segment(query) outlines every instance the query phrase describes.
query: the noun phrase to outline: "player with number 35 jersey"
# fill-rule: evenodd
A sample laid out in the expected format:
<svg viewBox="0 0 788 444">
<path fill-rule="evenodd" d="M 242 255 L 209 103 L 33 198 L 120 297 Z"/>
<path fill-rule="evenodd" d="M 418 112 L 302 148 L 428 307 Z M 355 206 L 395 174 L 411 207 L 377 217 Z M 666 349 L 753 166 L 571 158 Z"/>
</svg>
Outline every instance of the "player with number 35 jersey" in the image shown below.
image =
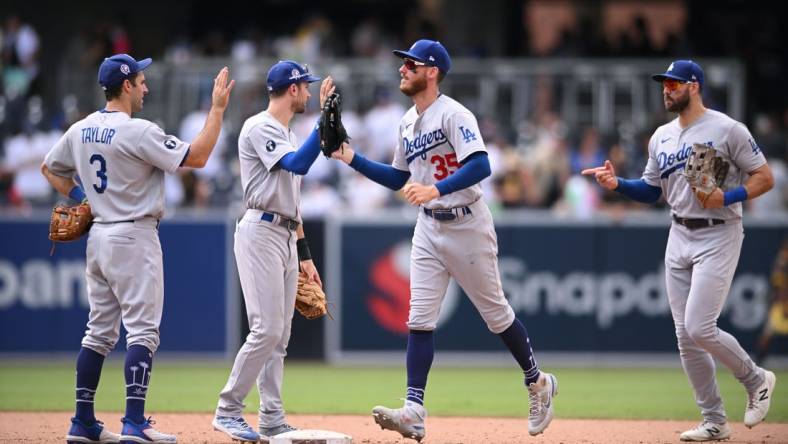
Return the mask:
<svg viewBox="0 0 788 444">
<path fill-rule="evenodd" d="M 470 111 L 457 101 L 445 95 L 440 95 L 421 116 L 415 106 L 409 109 L 401 120 L 399 127 L 400 142 L 394 154 L 393 167 L 400 170 L 410 172 L 412 181 L 422 184 L 434 184 L 451 176 L 472 153 L 486 153 L 486 149 L 480 133 L 476 119 Z M 478 182 L 468 187 L 448 194 L 442 195 L 426 204 L 426 208 L 452 208 L 476 202 L 482 195 L 481 187 Z"/>
<path fill-rule="evenodd" d="M 404 115 L 399 124 L 399 137 L 392 166 L 368 160 L 348 147 L 331 154 L 374 181 L 394 190 L 403 189 L 409 204 L 420 206 L 411 250 L 409 331 L 407 350 L 407 388 L 405 406 L 395 409 L 379 406 L 373 408 L 373 419 L 383 428 L 398 432 L 405 437 L 420 441 L 426 435 L 424 402 L 427 378 L 434 355 L 433 335 L 450 278 L 457 282 L 480 313 L 490 331 L 499 336 L 523 370 L 529 395 L 529 434 L 541 434 L 551 422 L 553 415 L 552 399 L 557 393 L 557 380 L 554 375 L 540 371 L 534 357 L 527 331 L 505 298 L 501 283 L 497 260 L 498 246 L 492 216 L 482 197 L 480 182 L 491 174 L 485 146 L 475 116 L 457 101 L 439 92 L 438 85 L 449 72 L 451 65 L 449 54 L 440 42 L 420 39 L 409 50 L 393 52 L 404 61 L 400 68 L 400 91 L 412 99 L 415 105 Z"/>
</svg>

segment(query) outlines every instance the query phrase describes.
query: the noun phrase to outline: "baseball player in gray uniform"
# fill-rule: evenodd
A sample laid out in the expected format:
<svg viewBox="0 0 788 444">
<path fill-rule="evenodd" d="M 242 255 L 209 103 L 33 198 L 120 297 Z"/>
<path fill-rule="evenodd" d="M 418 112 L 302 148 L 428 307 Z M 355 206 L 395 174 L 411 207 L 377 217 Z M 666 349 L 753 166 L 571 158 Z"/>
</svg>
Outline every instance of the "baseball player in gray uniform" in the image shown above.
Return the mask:
<svg viewBox="0 0 788 444">
<path fill-rule="evenodd" d="M 368 160 L 348 147 L 332 154 L 369 178 L 394 190 L 402 188 L 409 203 L 420 207 L 412 243 L 410 274 L 410 309 L 408 322 L 409 332 L 407 351 L 407 391 L 404 407 L 395 409 L 378 406 L 373 409 L 373 417 L 382 428 L 396 431 L 406 437 L 420 441 L 425 435 L 424 419 L 427 413 L 423 406 L 427 379 L 434 353 L 433 331 L 436 327 L 440 308 L 451 277 L 455 279 L 471 300 L 492 332 L 499 335 L 523 370 L 530 401 L 528 430 L 531 435 L 541 434 L 553 418 L 552 398 L 557 395 L 557 380 L 552 374 L 540 372 L 535 360 L 526 329 L 517 318 L 504 296 L 497 263 L 497 239 L 491 214 L 481 197 L 480 181 L 490 175 L 490 166 L 475 116 L 457 101 L 440 93 L 438 85 L 450 70 L 451 62 L 448 52 L 440 42 L 419 39 L 409 50 L 393 52 L 404 61 L 400 69 L 400 91 L 413 99 L 414 106 L 408 110 L 399 123 L 399 139 L 391 166 Z"/>
<path fill-rule="evenodd" d="M 95 218 L 88 237 L 86 278 L 90 310 L 89 319 L 76 364 L 76 413 L 67 437 L 69 443 L 176 443 L 176 437 L 155 430 L 144 416 L 144 404 L 151 377 L 153 356 L 159 345 L 159 327 L 163 306 L 163 277 L 162 254 L 157 228 L 164 209 L 164 172 L 175 172 L 180 167 L 200 168 L 204 166 L 217 140 L 234 81 L 227 82 L 230 73 L 225 66 L 213 81 L 212 106 L 203 129 L 190 144 L 166 134 L 156 125 L 146 120 L 130 117 L 142 109 L 144 97 L 148 92 L 143 70 L 151 64 L 151 58 L 137 61 L 129 55 L 119 54 L 104 60 L 99 69 L 98 78 L 107 98 L 106 108 L 95 112 L 71 126 L 48 154 L 42 166 L 42 173 L 59 193 L 81 201 L 88 200 Z M 126 408 L 121 435 L 110 432 L 95 418 L 93 403 L 104 359 L 117 342 L 121 320 L 127 331 L 127 350 L 124 367 L 126 386 Z M 82 187 L 74 181 L 76 176 L 81 179 Z"/>
<path fill-rule="evenodd" d="M 715 377 L 715 358 L 729 368 L 749 394 L 743 423 L 751 428 L 764 419 L 768 412 L 776 381 L 775 374 L 757 366 L 733 336 L 717 327 L 717 321 L 725 303 L 738 260 L 744 235 L 742 224 L 742 201 L 756 197 L 771 189 L 774 179 L 763 154 L 746 127 L 724 114 L 704 107 L 701 95 L 705 77 L 700 66 L 691 60 L 677 60 L 663 73 L 654 75 L 653 79 L 662 83 L 665 109 L 678 114 L 677 118 L 657 129 L 649 141 L 649 157 L 642 179 L 630 180 L 616 177 L 613 165 L 607 160 L 603 166 L 583 171 L 583 174 L 594 175 L 600 185 L 642 202 L 656 202 L 663 193 L 673 213 L 665 259 L 667 292 L 675 327 L 682 365 L 694 390 L 696 400 L 704 419 L 698 426 L 681 434 L 682 441 L 708 441 L 730 438 L 731 432 Z M 730 166 L 725 180 L 708 196 L 697 196 L 682 173 L 694 143 L 711 145 Z"/>
<path fill-rule="evenodd" d="M 321 79 L 312 75 L 306 67 L 292 61 L 280 61 L 270 68 L 267 78 L 267 87 L 270 101 L 267 109 L 247 119 L 241 130 L 238 143 L 245 211 L 236 228 L 234 250 L 248 317 L 250 331 L 236 358 L 228 380 L 220 394 L 213 425 L 216 430 L 223 432 L 235 440 L 250 442 L 267 441 L 269 437 L 296 429 L 287 424 L 281 398 L 284 363 L 294 310 L 299 267 L 309 278 L 323 286 L 311 257 L 302 227 L 301 212 L 299 208 L 301 177 L 306 174 L 320 151 L 317 126 L 300 148 L 289 123 L 295 114 L 303 113 L 310 97 L 309 84 Z M 254 431 L 243 419 L 244 400 L 256 380 L 260 394 L 259 433 Z M 333 81 L 329 76 L 320 85 L 320 104 L 334 91 Z"/>
</svg>

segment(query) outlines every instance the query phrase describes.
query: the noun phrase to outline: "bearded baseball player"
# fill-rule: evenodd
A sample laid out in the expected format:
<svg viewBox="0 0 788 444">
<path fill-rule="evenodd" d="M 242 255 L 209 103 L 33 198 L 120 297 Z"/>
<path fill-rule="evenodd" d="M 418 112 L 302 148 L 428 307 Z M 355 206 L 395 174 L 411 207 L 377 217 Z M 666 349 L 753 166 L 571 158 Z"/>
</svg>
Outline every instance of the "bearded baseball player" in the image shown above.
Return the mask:
<svg viewBox="0 0 788 444">
<path fill-rule="evenodd" d="M 730 438 L 731 432 L 715 377 L 715 358 L 729 368 L 749 394 L 743 423 L 750 428 L 762 421 L 768 413 L 776 381 L 775 374 L 756 365 L 733 336 L 717 327 L 717 321 L 724 306 L 737 264 L 744 236 L 742 221 L 742 202 L 759 196 L 772 188 L 774 180 L 766 159 L 745 125 L 724 114 L 704 107 L 701 95 L 704 85 L 704 72 L 698 64 L 689 60 L 677 60 L 670 64 L 666 72 L 651 77 L 661 83 L 666 110 L 677 113 L 678 117 L 657 129 L 649 141 L 649 157 L 642 179 L 629 180 L 617 177 L 610 161 L 599 167 L 582 171 L 587 175 L 593 175 L 602 187 L 613 190 L 640 202 L 655 203 L 663 193 L 672 211 L 672 220 L 665 256 L 666 287 L 683 367 L 693 388 L 696 402 L 701 409 L 703 420 L 698 426 L 681 434 L 681 441 L 710 441 Z M 714 165 L 713 171 L 704 171 L 703 163 Z"/>
<path fill-rule="evenodd" d="M 76 363 L 76 412 L 66 438 L 69 443 L 176 443 L 176 436 L 156 431 L 143 413 L 151 377 L 153 356 L 159 345 L 159 328 L 163 306 L 163 276 L 162 253 L 158 235 L 158 225 L 164 209 L 164 172 L 174 173 L 179 167 L 201 168 L 205 165 L 217 140 L 234 81 L 227 82 L 230 73 L 225 66 L 214 80 L 212 104 L 203 129 L 190 144 L 165 134 L 156 124 L 131 116 L 142 109 L 144 96 L 148 94 L 144 70 L 152 63 L 150 58 L 138 61 L 126 54 L 118 54 L 104 60 L 99 69 L 98 79 L 107 99 L 106 106 L 71 126 L 47 155 L 41 172 L 57 191 L 78 201 L 88 201 L 95 217 L 88 237 L 86 278 L 90 312 L 86 331 Z M 126 407 L 121 435 L 110 432 L 94 416 L 94 400 L 104 360 L 117 342 L 121 320 L 127 331 L 124 370 L 126 385 Z M 84 188 L 74 181 L 78 174 Z"/>
<path fill-rule="evenodd" d="M 540 372 L 535 360 L 526 329 L 517 318 L 504 296 L 497 263 L 497 239 L 491 214 L 481 197 L 480 181 L 490 175 L 490 167 L 484 142 L 481 137 L 476 118 L 467 108 L 439 91 L 439 84 L 452 67 L 449 54 L 440 42 L 420 39 L 408 50 L 393 52 L 402 59 L 400 90 L 415 102 L 399 122 L 399 139 L 392 166 L 371 161 L 347 147 L 331 154 L 370 179 L 395 191 L 402 188 L 409 203 L 419 207 L 411 254 L 409 332 L 407 348 L 407 391 L 404 406 L 396 409 L 378 406 L 373 409 L 374 420 L 383 428 L 399 432 L 402 436 L 420 441 L 425 435 L 424 420 L 427 414 L 424 405 L 426 384 L 434 353 L 433 331 L 436 327 L 440 308 L 451 277 L 456 280 L 478 310 L 490 330 L 499 336 L 523 370 L 530 403 L 528 428 L 531 435 L 541 434 L 553 419 L 552 398 L 558 394 L 557 380 L 552 374 Z"/>
<path fill-rule="evenodd" d="M 271 436 L 294 430 L 286 421 L 281 396 L 281 389 L 286 351 L 290 335 L 295 303 L 299 269 L 311 280 L 323 286 L 312 259 L 303 231 L 300 207 L 300 190 L 301 180 L 321 151 L 317 126 L 300 147 L 289 125 L 294 115 L 304 113 L 310 95 L 309 84 L 321 80 L 309 72 L 307 68 L 293 61 L 280 61 L 271 67 L 267 76 L 267 88 L 270 101 L 267 109 L 247 119 L 240 132 L 238 144 L 245 212 L 236 228 L 234 250 L 247 313 L 250 332 L 237 355 L 226 385 L 222 390 L 212 424 L 215 430 L 221 431 L 234 440 L 245 442 L 268 441 Z M 245 398 L 256 382 L 260 393 L 259 431 L 253 430 L 242 416 Z M 321 106 L 334 90 L 333 81 L 329 76 L 321 83 L 320 94 Z"/>
</svg>

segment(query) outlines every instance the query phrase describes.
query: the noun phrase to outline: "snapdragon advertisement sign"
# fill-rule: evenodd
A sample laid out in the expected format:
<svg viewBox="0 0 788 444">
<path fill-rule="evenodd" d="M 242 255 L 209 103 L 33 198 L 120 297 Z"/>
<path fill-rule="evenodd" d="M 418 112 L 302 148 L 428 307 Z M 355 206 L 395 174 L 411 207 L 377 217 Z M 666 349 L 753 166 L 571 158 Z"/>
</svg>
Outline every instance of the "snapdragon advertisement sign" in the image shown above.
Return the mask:
<svg viewBox="0 0 788 444">
<path fill-rule="evenodd" d="M 51 244 L 47 238 L 50 221 L 39 219 L 0 221 L 0 230 L 4 233 L 0 241 L 0 352 L 26 353 L 31 352 L 77 352 L 88 321 L 89 306 L 85 275 L 85 260 L 86 237 L 74 243 L 57 244 L 52 257 L 50 253 Z M 224 221 L 194 223 L 188 222 L 164 221 L 160 227 L 159 234 L 163 252 L 164 276 L 164 307 L 161 325 L 161 351 L 223 353 L 227 347 L 228 338 L 226 297 L 228 280 L 227 225 Z M 124 329 L 115 350 L 125 348 Z"/>
<path fill-rule="evenodd" d="M 676 352 L 675 333 L 665 288 L 664 253 L 669 229 L 667 225 L 648 226 L 584 225 L 540 225 L 509 223 L 497 225 L 501 282 L 507 299 L 528 330 L 533 346 L 541 351 L 572 352 Z M 409 272 L 412 224 L 370 224 L 347 222 L 340 227 L 341 261 L 341 279 L 336 292 L 341 295 L 341 322 L 334 338 L 340 352 L 359 352 L 404 351 L 406 342 L 409 301 Z M 738 338 L 747 349 L 751 349 L 768 316 L 770 269 L 786 229 L 767 227 L 747 227 L 739 265 L 718 325 Z M 436 336 L 438 350 L 472 352 L 504 351 L 500 339 L 488 331 L 482 319 L 460 287 L 452 279 L 443 301 Z"/>
</svg>

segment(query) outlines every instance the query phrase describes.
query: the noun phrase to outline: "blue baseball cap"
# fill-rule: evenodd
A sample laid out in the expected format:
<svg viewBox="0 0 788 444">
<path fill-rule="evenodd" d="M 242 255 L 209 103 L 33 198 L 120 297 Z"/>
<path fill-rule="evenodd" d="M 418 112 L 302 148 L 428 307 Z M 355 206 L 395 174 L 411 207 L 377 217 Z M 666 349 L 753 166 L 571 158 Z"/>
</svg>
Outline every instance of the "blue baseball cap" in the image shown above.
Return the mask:
<svg viewBox="0 0 788 444">
<path fill-rule="evenodd" d="M 451 59 L 445 47 L 440 42 L 426 39 L 422 39 L 417 41 L 411 46 L 409 50 L 394 50 L 393 53 L 400 58 L 407 58 L 424 63 L 429 66 L 437 67 L 441 73 L 447 74 L 451 67 Z"/>
<path fill-rule="evenodd" d="M 98 80 L 104 91 L 121 83 L 131 75 L 145 69 L 152 63 L 152 59 L 148 58 L 138 61 L 127 54 L 117 54 L 103 60 L 98 73 Z"/>
<path fill-rule="evenodd" d="M 291 60 L 283 60 L 273 65 L 269 70 L 267 76 L 267 88 L 269 92 L 273 91 L 301 82 L 306 82 L 311 83 L 321 80 L 321 78 L 311 75 L 307 66 L 303 66 Z"/>
<path fill-rule="evenodd" d="M 660 82 L 667 78 L 687 82 L 698 82 L 702 88 L 704 81 L 704 74 L 702 68 L 695 62 L 691 60 L 676 60 L 670 64 L 665 73 L 651 75 L 653 80 Z"/>
</svg>

